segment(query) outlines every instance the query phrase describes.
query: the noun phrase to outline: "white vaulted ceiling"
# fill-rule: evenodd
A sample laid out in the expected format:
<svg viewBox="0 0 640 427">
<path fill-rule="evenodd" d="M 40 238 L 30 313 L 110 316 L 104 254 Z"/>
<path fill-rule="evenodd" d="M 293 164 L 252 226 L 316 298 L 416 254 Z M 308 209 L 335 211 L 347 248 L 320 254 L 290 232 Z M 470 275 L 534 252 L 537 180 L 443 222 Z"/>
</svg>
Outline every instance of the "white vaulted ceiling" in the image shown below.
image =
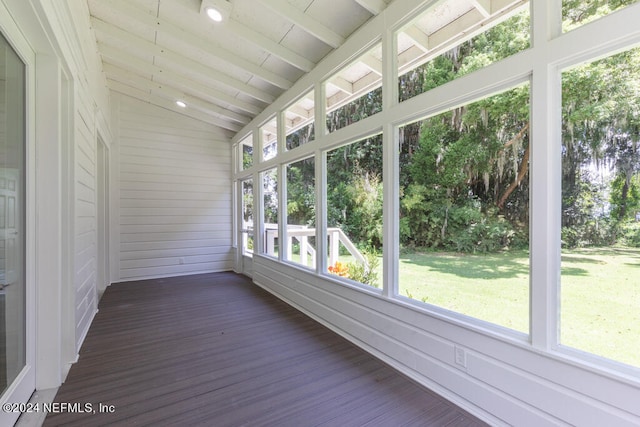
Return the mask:
<svg viewBox="0 0 640 427">
<path fill-rule="evenodd" d="M 353 32 L 388 7 L 392 0 L 229 0 L 231 10 L 229 18 L 220 23 L 212 22 L 201 10 L 202 0 L 87 0 L 104 70 L 110 89 L 218 126 L 229 138 L 234 135 L 331 52 L 341 46 Z M 441 0 L 427 3 L 427 10 L 397 30 L 397 64 L 399 74 L 403 74 L 513 14 L 527 6 L 528 0 Z M 327 109 L 331 110 L 381 85 L 382 51 L 379 44 L 327 80 Z M 313 108 L 313 96 L 294 108 Z M 187 103 L 186 109 L 175 105 L 178 99 Z M 312 120 L 313 113 L 307 112 L 308 120 Z M 292 116 L 298 114 L 292 110 L 286 113 Z"/>
<path fill-rule="evenodd" d="M 88 0 L 92 23 L 110 89 L 139 99 L 220 126 L 230 137 L 242 128 L 330 52 L 341 45 L 350 34 L 385 8 L 391 0 L 231 0 L 232 9 L 230 18 L 221 23 L 215 23 L 200 13 L 202 0 Z M 180 98 L 188 106 L 183 109 L 174 103 Z"/>
</svg>

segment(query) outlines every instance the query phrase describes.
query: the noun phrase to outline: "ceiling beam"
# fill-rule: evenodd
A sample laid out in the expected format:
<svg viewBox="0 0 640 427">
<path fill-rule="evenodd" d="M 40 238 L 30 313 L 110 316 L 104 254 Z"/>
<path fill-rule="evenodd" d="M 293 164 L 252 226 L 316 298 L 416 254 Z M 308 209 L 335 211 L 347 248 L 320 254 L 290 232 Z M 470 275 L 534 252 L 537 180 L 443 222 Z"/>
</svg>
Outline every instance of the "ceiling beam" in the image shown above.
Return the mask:
<svg viewBox="0 0 640 427">
<path fill-rule="evenodd" d="M 358 60 L 373 72 L 380 76 L 382 75 L 382 61 L 377 58 L 371 54 L 366 54 Z"/>
<path fill-rule="evenodd" d="M 430 43 L 428 35 L 414 25 L 410 25 L 410 26 L 403 30 L 403 33 L 412 40 L 419 49 L 426 53 L 430 51 Z"/>
<path fill-rule="evenodd" d="M 171 76 L 184 83 L 190 84 L 189 82 L 194 80 L 181 76 L 182 70 L 179 70 L 180 64 L 173 64 L 167 68 L 175 67 L 173 72 L 169 71 L 165 68 L 150 63 L 135 56 L 124 53 L 122 50 L 102 43 L 98 43 L 98 47 L 104 62 L 115 64 L 127 70 L 137 70 L 143 73 L 154 75 L 164 75 Z M 203 82 L 207 86 L 207 76 L 203 75 L 199 80 Z"/>
<path fill-rule="evenodd" d="M 482 14 L 477 9 L 473 9 L 430 35 L 429 38 L 431 45 L 435 47 L 440 46 L 455 38 L 464 37 L 468 33 L 470 29 L 483 22 L 485 19 Z"/>
<path fill-rule="evenodd" d="M 173 72 L 165 70 L 134 57 L 127 56 L 115 58 L 108 55 L 112 49 L 104 46 L 105 50 L 103 58 L 103 66 L 105 73 L 109 74 L 113 68 L 120 69 L 124 71 L 139 75 L 150 74 L 155 82 L 173 87 L 184 93 L 199 97 L 210 102 L 210 103 L 219 105 L 224 100 L 216 96 L 216 92 L 207 86 Z M 230 98 L 236 102 L 227 104 L 250 113 L 252 117 L 256 115 L 255 110 L 261 110 L 260 107 L 240 101 L 225 94 L 221 93 L 219 94 Z M 238 107 L 238 103 L 247 104 L 245 108 Z M 227 108 L 223 104 L 222 108 Z"/>
<path fill-rule="evenodd" d="M 377 15 L 383 11 L 386 7 L 386 3 L 382 0 L 355 0 L 358 4 L 374 15 Z"/>
<path fill-rule="evenodd" d="M 490 0 L 472 0 L 472 2 L 476 8 L 477 9 L 479 10 L 482 15 L 486 18 L 490 17 L 492 12 L 492 1 Z"/>
<path fill-rule="evenodd" d="M 204 65 L 197 61 L 193 60 L 171 50 L 153 43 L 140 37 L 98 19 L 92 17 L 91 22 L 94 29 L 99 34 L 103 34 L 116 39 L 124 43 L 125 45 L 134 47 L 142 52 L 151 53 L 166 60 L 170 63 L 180 64 L 181 68 L 186 68 L 228 87 L 232 88 L 243 93 L 266 103 L 272 103 L 275 99 L 275 97 L 261 90 Z M 122 55 L 126 55 L 122 50 Z M 103 49 L 99 49 L 101 53 Z"/>
<path fill-rule="evenodd" d="M 286 109 L 284 113 L 291 113 L 291 114 L 304 119 L 309 119 L 314 117 L 314 111 L 312 110 L 307 110 L 303 108 L 298 105 L 293 105 Z"/>
<path fill-rule="evenodd" d="M 350 82 L 341 77 L 337 76 L 335 76 L 326 83 L 328 83 L 334 86 L 340 90 L 341 91 L 349 95 L 351 95 L 354 93 L 353 84 Z"/>
<path fill-rule="evenodd" d="M 229 131 L 234 134 L 238 132 L 242 127 L 230 124 L 217 118 L 193 109 L 178 107 L 175 103 L 164 98 L 160 97 L 112 80 L 108 80 L 108 87 L 114 91 L 137 99 L 178 113 L 210 124 Z"/>
<path fill-rule="evenodd" d="M 263 4 L 273 11 L 280 15 L 313 36 L 327 44 L 333 48 L 337 48 L 343 44 L 345 40 L 344 38 L 327 27 L 321 24 L 289 3 L 285 0 L 258 0 Z"/>
<path fill-rule="evenodd" d="M 206 43 L 200 36 L 190 32 L 164 19 L 150 15 L 143 10 L 130 5 L 129 1 L 121 0 L 102 0 L 109 4 L 113 9 L 130 19 L 134 19 L 142 26 L 157 31 L 178 41 L 196 47 L 210 57 L 223 61 L 249 73 L 260 79 L 284 90 L 288 89 L 294 84 L 277 73 L 266 70 L 259 65 L 242 58 L 233 52 L 227 50 L 220 47 L 216 47 L 213 43 Z"/>
<path fill-rule="evenodd" d="M 282 45 L 269 39 L 248 27 L 230 19 L 225 23 L 224 28 L 228 29 L 240 37 L 254 44 L 267 52 L 289 64 L 305 72 L 309 72 L 315 67 L 315 63 L 285 47 Z"/>
<path fill-rule="evenodd" d="M 184 101 L 189 106 L 197 109 L 203 112 L 225 119 L 237 122 L 243 125 L 249 124 L 250 118 L 202 100 L 202 99 L 188 94 L 174 87 L 155 81 L 151 80 L 132 72 L 110 64 L 105 64 L 104 69 L 108 79 L 124 83 L 142 90 L 147 90 L 164 98 L 175 101 L 180 100 Z"/>
</svg>

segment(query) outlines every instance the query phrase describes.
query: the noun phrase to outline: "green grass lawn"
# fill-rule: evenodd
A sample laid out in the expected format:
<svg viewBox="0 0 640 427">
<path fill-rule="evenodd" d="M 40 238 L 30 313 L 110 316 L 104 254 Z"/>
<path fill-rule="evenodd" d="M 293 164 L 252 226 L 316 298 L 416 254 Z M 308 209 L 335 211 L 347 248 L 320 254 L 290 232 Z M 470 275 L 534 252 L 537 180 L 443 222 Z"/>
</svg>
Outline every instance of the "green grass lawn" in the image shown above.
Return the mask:
<svg viewBox="0 0 640 427">
<path fill-rule="evenodd" d="M 595 248 L 563 252 L 562 262 L 561 295 L 561 342 L 566 345 L 640 367 L 640 249 L 632 248 Z"/>
<path fill-rule="evenodd" d="M 562 258 L 560 323 L 561 327 L 560 340 L 562 344 L 640 367 L 640 249 L 628 248 L 598 248 L 563 251 Z M 513 329 L 527 333 L 529 329 L 529 263 L 527 251 L 512 251 L 498 254 L 478 255 L 435 252 L 422 253 L 418 252 L 402 255 L 400 261 L 400 293 L 406 296 Z"/>
<path fill-rule="evenodd" d="M 640 366 L 640 248 L 596 248 L 562 251 L 562 263 L 560 308 L 561 344 L 636 366 Z M 500 253 L 481 255 L 440 252 L 415 252 L 402 254 L 400 258 L 400 294 L 421 301 L 525 333 L 529 333 L 529 260 L 527 251 L 512 251 Z M 340 261 L 346 263 L 354 260 L 349 256 L 341 256 Z"/>
</svg>

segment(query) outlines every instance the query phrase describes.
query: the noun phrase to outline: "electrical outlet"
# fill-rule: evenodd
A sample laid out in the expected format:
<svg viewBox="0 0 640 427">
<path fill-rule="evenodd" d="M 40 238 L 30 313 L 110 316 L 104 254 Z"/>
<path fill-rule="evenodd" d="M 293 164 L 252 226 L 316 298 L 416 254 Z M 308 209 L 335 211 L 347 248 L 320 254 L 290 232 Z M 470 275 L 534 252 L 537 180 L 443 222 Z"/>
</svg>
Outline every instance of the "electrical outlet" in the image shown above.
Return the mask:
<svg viewBox="0 0 640 427">
<path fill-rule="evenodd" d="M 460 366 L 466 369 L 467 366 L 466 353 L 465 349 L 457 346 L 455 346 L 455 363 Z"/>
</svg>

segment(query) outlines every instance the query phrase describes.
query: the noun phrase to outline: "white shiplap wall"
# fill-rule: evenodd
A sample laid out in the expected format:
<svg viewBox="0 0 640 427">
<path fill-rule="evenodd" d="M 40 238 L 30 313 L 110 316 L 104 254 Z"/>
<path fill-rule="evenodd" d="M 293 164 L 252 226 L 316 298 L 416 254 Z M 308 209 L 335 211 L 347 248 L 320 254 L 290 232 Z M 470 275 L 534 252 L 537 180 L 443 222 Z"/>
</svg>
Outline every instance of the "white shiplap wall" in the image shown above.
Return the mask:
<svg viewBox="0 0 640 427">
<path fill-rule="evenodd" d="M 120 246 L 119 273 L 121 281 L 215 271 L 229 270 L 233 268 L 232 239 L 231 152 L 230 143 L 210 125 L 167 110 L 138 101 L 126 96 L 119 96 L 119 138 Z"/>
<path fill-rule="evenodd" d="M 96 279 L 97 251 L 96 160 L 96 142 L 94 116 L 91 99 L 87 95 L 89 90 L 80 90 L 76 96 L 75 137 L 76 144 L 74 153 L 75 165 L 74 175 L 75 179 L 75 240 L 74 244 L 75 290 L 76 347 L 78 351 L 92 320 L 97 308 L 97 284 Z M 83 86 L 81 80 L 78 85 Z"/>
</svg>

